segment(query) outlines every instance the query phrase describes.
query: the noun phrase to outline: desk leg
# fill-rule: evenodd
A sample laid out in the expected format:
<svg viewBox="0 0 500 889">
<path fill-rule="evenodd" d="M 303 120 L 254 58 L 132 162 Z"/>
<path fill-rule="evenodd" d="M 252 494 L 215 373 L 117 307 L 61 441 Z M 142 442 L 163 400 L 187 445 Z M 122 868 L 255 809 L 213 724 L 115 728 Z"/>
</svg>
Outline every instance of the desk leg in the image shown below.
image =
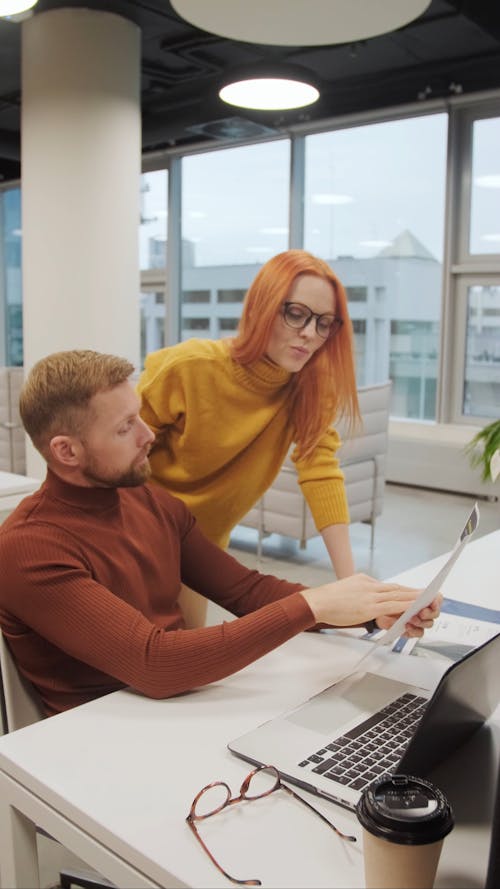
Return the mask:
<svg viewBox="0 0 500 889">
<path fill-rule="evenodd" d="M 0 770 L 0 889 L 40 889 L 39 863 L 36 836 L 36 827 L 45 831 L 67 849 L 75 854 L 113 884 L 124 889 L 160 889 L 160 886 L 185 887 L 174 875 L 168 875 L 168 881 L 159 883 L 137 869 L 119 854 L 88 834 L 70 819 L 58 812 L 34 793 Z"/>
<path fill-rule="evenodd" d="M 35 825 L 27 818 L 7 803 L 0 801 L 0 886 L 4 889 L 23 889 L 23 887 L 40 887 L 36 833 Z"/>
</svg>

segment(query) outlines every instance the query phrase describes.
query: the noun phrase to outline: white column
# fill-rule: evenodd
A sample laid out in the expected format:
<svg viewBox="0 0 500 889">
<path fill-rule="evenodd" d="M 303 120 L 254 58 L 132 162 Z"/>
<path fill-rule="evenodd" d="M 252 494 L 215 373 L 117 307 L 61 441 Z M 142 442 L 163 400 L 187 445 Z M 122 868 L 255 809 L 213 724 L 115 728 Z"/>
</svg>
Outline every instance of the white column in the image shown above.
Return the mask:
<svg viewBox="0 0 500 889">
<path fill-rule="evenodd" d="M 86 348 L 122 355 L 139 367 L 139 269 L 138 236 L 141 142 L 140 96 L 140 30 L 135 24 L 116 14 L 80 8 L 62 8 L 34 15 L 22 24 L 22 184 L 24 363 L 26 372 L 42 356 L 61 349 Z M 29 447 L 27 474 L 41 476 L 42 464 Z"/>
</svg>

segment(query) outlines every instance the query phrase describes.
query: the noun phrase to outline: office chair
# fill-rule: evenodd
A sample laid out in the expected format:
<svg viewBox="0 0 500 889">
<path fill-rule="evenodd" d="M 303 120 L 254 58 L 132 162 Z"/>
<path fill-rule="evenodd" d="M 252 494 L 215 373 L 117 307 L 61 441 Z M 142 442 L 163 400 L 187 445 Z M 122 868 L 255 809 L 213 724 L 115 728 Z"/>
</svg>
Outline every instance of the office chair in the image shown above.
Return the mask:
<svg viewBox="0 0 500 889">
<path fill-rule="evenodd" d="M 15 731 L 39 721 L 45 717 L 41 702 L 34 688 L 19 672 L 3 635 L 0 631 L 0 707 L 4 733 Z M 59 884 L 62 889 L 69 889 L 73 886 L 83 889 L 115 889 L 114 885 L 102 877 L 98 879 L 91 874 L 67 870 L 61 870 L 59 874 Z M 38 827 L 37 831 L 55 842 L 54 838 Z"/>
<path fill-rule="evenodd" d="M 2 718 L 5 732 L 11 732 L 29 725 L 44 718 L 44 714 L 41 702 L 38 697 L 35 690 L 19 672 L 13 660 L 4 637 L 0 632 L 0 664 L 2 680 Z"/>
</svg>

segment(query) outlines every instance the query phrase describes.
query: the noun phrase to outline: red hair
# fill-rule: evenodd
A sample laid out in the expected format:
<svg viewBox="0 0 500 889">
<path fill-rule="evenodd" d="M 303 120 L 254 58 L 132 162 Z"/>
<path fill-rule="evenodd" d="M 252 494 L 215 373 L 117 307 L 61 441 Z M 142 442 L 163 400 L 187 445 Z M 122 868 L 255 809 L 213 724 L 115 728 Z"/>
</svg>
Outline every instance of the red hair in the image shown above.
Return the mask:
<svg viewBox="0 0 500 889">
<path fill-rule="evenodd" d="M 295 437 L 301 456 L 309 455 L 320 438 L 337 417 L 345 416 L 351 426 L 359 417 L 354 361 L 352 324 L 349 317 L 346 294 L 342 284 L 326 262 L 303 250 L 293 249 L 276 255 L 263 265 L 247 291 L 237 334 L 231 345 L 232 357 L 244 366 L 262 358 L 266 353 L 273 323 L 299 275 L 313 275 L 331 283 L 335 299 L 335 315 L 341 317 L 344 322 L 339 331 L 325 341 L 293 379 L 295 393 L 291 418 L 294 425 Z"/>
</svg>

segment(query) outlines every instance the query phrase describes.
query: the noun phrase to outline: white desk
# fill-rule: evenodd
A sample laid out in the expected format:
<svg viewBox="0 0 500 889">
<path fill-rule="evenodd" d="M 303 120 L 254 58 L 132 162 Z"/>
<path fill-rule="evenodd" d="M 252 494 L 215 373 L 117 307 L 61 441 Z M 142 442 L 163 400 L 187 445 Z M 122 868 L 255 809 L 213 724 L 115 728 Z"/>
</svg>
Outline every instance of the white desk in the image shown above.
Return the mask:
<svg viewBox="0 0 500 889">
<path fill-rule="evenodd" d="M 183 820 L 198 789 L 214 780 L 226 780 L 235 793 L 250 768 L 227 751 L 225 742 L 320 690 L 345 670 L 366 645 L 363 641 L 325 635 L 302 634 L 230 679 L 192 693 L 163 701 L 151 701 L 130 691 L 121 691 L 0 739 L 0 873 L 3 887 L 38 887 L 33 823 L 39 825 L 120 887 L 171 886 L 228 887 L 232 885 L 213 867 Z M 362 845 L 342 844 L 321 821 L 279 792 L 264 801 L 239 805 L 199 825 L 204 839 L 224 867 L 240 878 L 260 878 L 264 887 L 363 887 Z M 436 882 L 437 889 L 485 886 L 493 781 L 500 745 L 500 712 L 493 720 L 441 770 L 439 784 L 452 801 L 458 823 L 445 842 Z M 481 604 L 494 606 L 500 572 L 500 531 L 469 544 L 445 584 L 448 596 L 478 599 Z M 343 831 L 361 836 L 354 814 L 339 807 L 311 798 Z M 434 573 L 439 559 L 404 574 L 404 581 L 422 583 Z M 421 670 L 437 679 L 444 662 L 421 658 Z M 409 658 L 390 654 L 390 660 L 399 676 Z M 473 777 L 469 767 L 473 753 L 478 767 Z"/>
<path fill-rule="evenodd" d="M 0 511 L 4 511 L 13 510 L 21 501 L 25 497 L 39 488 L 41 484 L 39 480 L 22 475 L 0 471 Z"/>
</svg>

